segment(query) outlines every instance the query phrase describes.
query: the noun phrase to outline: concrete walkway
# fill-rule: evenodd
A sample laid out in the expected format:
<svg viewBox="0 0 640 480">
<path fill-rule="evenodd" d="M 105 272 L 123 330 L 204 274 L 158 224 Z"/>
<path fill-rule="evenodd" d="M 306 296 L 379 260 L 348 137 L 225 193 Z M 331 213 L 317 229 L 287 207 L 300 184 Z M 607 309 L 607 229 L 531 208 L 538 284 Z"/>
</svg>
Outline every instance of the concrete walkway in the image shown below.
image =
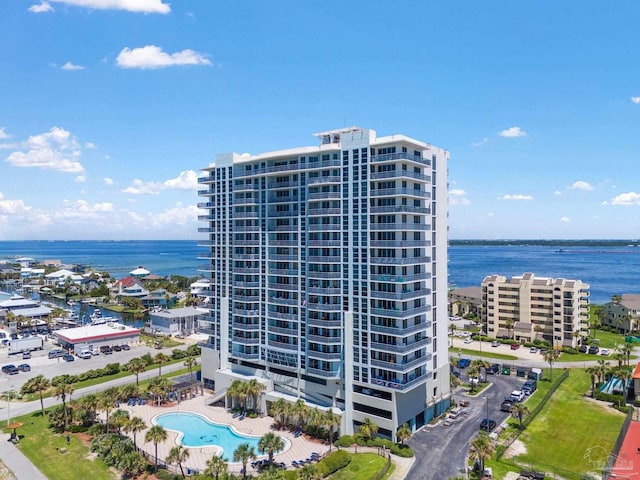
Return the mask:
<svg viewBox="0 0 640 480">
<path fill-rule="evenodd" d="M 13 474 L 18 480 L 46 480 L 46 478 L 14 444 L 9 441 L 9 435 L 0 435 L 0 458 L 5 465 Z"/>
</svg>

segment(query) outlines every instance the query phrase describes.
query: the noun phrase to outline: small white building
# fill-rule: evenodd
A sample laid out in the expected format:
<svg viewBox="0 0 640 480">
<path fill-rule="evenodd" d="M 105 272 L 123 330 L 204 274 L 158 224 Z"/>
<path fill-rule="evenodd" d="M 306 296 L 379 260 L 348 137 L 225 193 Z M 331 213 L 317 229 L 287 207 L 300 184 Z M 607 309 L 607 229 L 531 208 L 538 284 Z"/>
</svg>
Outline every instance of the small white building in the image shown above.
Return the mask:
<svg viewBox="0 0 640 480">
<path fill-rule="evenodd" d="M 97 325 L 89 325 L 80 327 L 63 329 L 54 332 L 58 343 L 62 348 L 75 350 L 76 346 L 88 346 L 95 350 L 102 346 L 107 346 L 138 343 L 140 339 L 140 329 L 114 322 Z"/>
<path fill-rule="evenodd" d="M 194 333 L 197 327 L 198 318 L 202 315 L 207 313 L 207 310 L 194 307 L 186 307 L 174 309 L 164 310 L 150 313 L 150 326 L 153 331 L 165 333 L 170 335 L 181 334 L 189 334 Z"/>
</svg>

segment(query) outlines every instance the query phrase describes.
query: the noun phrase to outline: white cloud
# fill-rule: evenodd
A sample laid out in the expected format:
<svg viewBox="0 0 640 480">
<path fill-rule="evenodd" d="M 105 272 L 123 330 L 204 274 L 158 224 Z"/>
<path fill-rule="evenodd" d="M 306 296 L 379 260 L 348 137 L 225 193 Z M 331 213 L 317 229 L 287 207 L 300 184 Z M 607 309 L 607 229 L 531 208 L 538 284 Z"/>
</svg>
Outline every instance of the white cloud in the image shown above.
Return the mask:
<svg viewBox="0 0 640 480">
<path fill-rule="evenodd" d="M 10 135 L 6 133 L 4 127 L 0 127 L 0 139 L 2 139 L 2 140 L 10 138 Z"/>
<path fill-rule="evenodd" d="M 560 218 L 560 222 L 565 223 L 569 223 L 571 221 L 569 217 L 565 216 L 564 216 Z"/>
<path fill-rule="evenodd" d="M 575 190 L 580 190 L 589 191 L 595 189 L 592 185 L 585 181 L 580 180 L 575 182 L 571 185 L 570 189 Z"/>
<path fill-rule="evenodd" d="M 640 104 L 640 96 L 634 96 L 636 97 L 631 97 L 631 101 L 636 104 Z"/>
<path fill-rule="evenodd" d="M 198 188 L 198 176 L 196 172 L 192 170 L 180 172 L 179 176 L 173 179 L 166 180 L 162 185 L 167 189 L 190 190 L 194 190 Z"/>
<path fill-rule="evenodd" d="M 554 195 L 558 196 L 562 196 L 562 192 L 558 190 L 555 190 L 554 193 Z"/>
<path fill-rule="evenodd" d="M 56 208 L 53 214 L 54 218 L 59 221 L 68 221 L 70 220 L 74 222 L 80 220 L 84 221 L 89 220 L 96 220 L 103 217 L 107 213 L 114 212 L 113 204 L 109 202 L 103 202 L 92 204 L 84 200 L 79 200 L 75 201 L 65 201 L 62 208 Z"/>
<path fill-rule="evenodd" d="M 132 184 L 123 190 L 122 192 L 134 195 L 151 194 L 157 194 L 163 190 L 194 190 L 198 188 L 197 173 L 192 170 L 182 172 L 175 178 L 160 182 L 150 181 L 146 182 L 139 179 L 133 180 Z"/>
<path fill-rule="evenodd" d="M 156 226 L 177 225 L 196 224 L 198 215 L 204 214 L 195 205 L 183 206 L 179 203 L 176 207 L 168 209 L 161 213 L 154 216 L 154 223 Z"/>
<path fill-rule="evenodd" d="M 7 161 L 14 166 L 21 167 L 31 167 L 55 170 L 70 173 L 81 173 L 85 170 L 79 161 L 80 155 L 80 149 L 75 138 L 71 136 L 70 132 L 58 127 L 53 127 L 50 131 L 42 134 L 30 136 L 23 148 L 28 151 L 17 151 L 12 153 L 7 157 Z"/>
<path fill-rule="evenodd" d="M 105 177 L 103 180 L 105 185 L 113 185 L 114 182 L 112 178 L 108 177 Z"/>
<path fill-rule="evenodd" d="M 507 129 L 499 132 L 499 136 L 510 138 L 512 138 L 523 137 L 527 135 L 527 132 L 523 131 L 520 127 L 516 126 Z"/>
<path fill-rule="evenodd" d="M 80 65 L 76 65 L 69 61 L 68 60 L 61 68 L 62 70 L 71 71 L 84 70 L 84 67 Z"/>
<path fill-rule="evenodd" d="M 471 142 L 470 146 L 477 147 L 483 146 L 487 144 L 489 140 L 487 137 L 486 137 L 481 140 L 477 142 Z"/>
<path fill-rule="evenodd" d="M 20 199 L 15 200 L 5 199 L 3 194 L 4 193 L 0 192 L 0 215 L 17 215 L 24 214 L 28 213 L 32 208 L 26 205 L 25 205 L 24 201 Z"/>
<path fill-rule="evenodd" d="M 640 205 L 640 193 L 632 192 L 623 193 L 618 195 L 611 200 L 611 205 Z"/>
<path fill-rule="evenodd" d="M 464 205 L 468 205 L 472 202 L 466 197 L 467 194 L 465 190 L 461 189 L 450 189 L 448 193 L 449 197 L 449 205 L 457 205 L 461 206 Z"/>
<path fill-rule="evenodd" d="M 531 195 L 517 194 L 505 194 L 497 198 L 499 200 L 513 200 L 517 201 L 526 200 L 533 200 L 533 198 Z"/>
<path fill-rule="evenodd" d="M 85 183 L 86 181 L 86 176 L 84 175 L 80 175 L 74 178 L 74 182 L 79 183 Z"/>
<path fill-rule="evenodd" d="M 122 68 L 156 69 L 173 66 L 190 65 L 212 65 L 211 61 L 205 55 L 189 49 L 187 49 L 171 54 L 166 53 L 159 47 L 152 45 L 148 45 L 144 47 L 131 49 L 126 47 L 121 51 L 116 60 L 116 64 Z"/>
<path fill-rule="evenodd" d="M 41 3 L 36 5 L 35 4 L 29 7 L 27 11 L 34 13 L 42 13 L 54 11 L 53 7 L 46 1 L 41 1 Z"/>
<path fill-rule="evenodd" d="M 95 149 L 95 144 L 91 142 L 86 142 L 84 145 L 85 148 L 88 149 Z"/>
<path fill-rule="evenodd" d="M 166 14 L 171 12 L 170 5 L 162 2 L 162 0 L 48 0 L 51 2 L 97 10 L 109 10 L 109 9 L 143 13 L 155 13 Z"/>
</svg>

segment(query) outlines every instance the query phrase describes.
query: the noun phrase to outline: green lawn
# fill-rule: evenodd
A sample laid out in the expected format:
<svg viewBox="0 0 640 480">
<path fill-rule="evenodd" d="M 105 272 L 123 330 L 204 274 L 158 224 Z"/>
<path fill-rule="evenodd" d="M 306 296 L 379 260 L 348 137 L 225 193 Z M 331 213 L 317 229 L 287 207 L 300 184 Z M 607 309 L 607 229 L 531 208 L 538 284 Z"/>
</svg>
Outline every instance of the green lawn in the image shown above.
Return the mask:
<svg viewBox="0 0 640 480">
<path fill-rule="evenodd" d="M 48 428 L 48 421 L 38 412 L 20 417 L 12 420 L 21 422 L 25 425 L 18 429 L 16 433 L 21 437 L 19 448 L 42 473 L 50 480 L 71 480 L 75 479 L 112 480 L 114 476 L 103 462 L 92 457 L 89 449 L 79 439 L 72 435 L 70 437 L 70 445 L 67 444 L 65 435 L 55 433 Z M 59 453 L 62 448 L 68 449 L 66 453 Z"/>
<path fill-rule="evenodd" d="M 461 353 L 459 354 L 464 355 L 471 355 L 489 358 L 504 360 L 518 360 L 519 358 L 513 355 L 496 353 L 488 351 L 483 350 L 481 353 L 479 350 L 473 350 L 462 348 L 451 348 L 449 351 L 450 355 Z"/>
<path fill-rule="evenodd" d="M 624 415 L 603 404 L 592 402 L 584 398 L 584 394 L 590 387 L 590 377 L 581 369 L 572 369 L 570 375 L 563 383 L 542 411 L 520 436 L 520 440 L 526 445 L 527 453 L 515 457 L 518 463 L 524 465 L 533 465 L 544 471 L 556 470 L 565 478 L 579 480 L 582 474 L 590 470 L 591 464 L 583 457 L 589 448 L 601 445 L 606 451 L 610 451 L 614 444 L 624 420 Z M 539 382 L 541 391 L 546 382 Z M 576 472 L 574 476 L 566 472 Z M 534 406 L 532 401 L 530 407 Z"/>
<path fill-rule="evenodd" d="M 588 340 L 591 342 L 593 341 L 593 334 L 595 331 L 595 338 L 600 340 L 600 347 L 605 348 L 614 349 L 618 345 L 625 343 L 625 339 L 624 335 L 607 331 L 601 330 L 594 330 Z"/>
<path fill-rule="evenodd" d="M 329 477 L 332 480 L 368 480 L 379 471 L 383 468 L 386 462 L 385 458 L 374 453 L 364 453 L 362 454 L 356 454 L 352 455 L 352 460 L 348 466 Z"/>
</svg>

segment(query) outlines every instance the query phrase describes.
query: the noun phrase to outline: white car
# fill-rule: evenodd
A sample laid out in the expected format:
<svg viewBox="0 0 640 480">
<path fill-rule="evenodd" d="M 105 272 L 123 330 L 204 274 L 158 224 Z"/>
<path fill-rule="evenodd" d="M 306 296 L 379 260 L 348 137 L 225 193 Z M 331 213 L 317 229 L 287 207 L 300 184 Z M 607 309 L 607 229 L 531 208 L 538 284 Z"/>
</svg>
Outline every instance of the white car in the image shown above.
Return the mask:
<svg viewBox="0 0 640 480">
<path fill-rule="evenodd" d="M 608 349 L 601 349 L 600 352 L 601 355 L 605 356 L 609 356 L 610 354 L 610 350 Z"/>
<path fill-rule="evenodd" d="M 474 342 L 472 341 L 474 340 L 470 337 L 466 337 L 468 338 L 465 338 L 464 343 L 467 344 Z"/>
<path fill-rule="evenodd" d="M 514 390 L 513 392 L 512 390 L 510 397 L 516 402 L 521 402 L 523 401 L 525 397 L 525 393 L 523 391 L 519 390 Z"/>
</svg>

